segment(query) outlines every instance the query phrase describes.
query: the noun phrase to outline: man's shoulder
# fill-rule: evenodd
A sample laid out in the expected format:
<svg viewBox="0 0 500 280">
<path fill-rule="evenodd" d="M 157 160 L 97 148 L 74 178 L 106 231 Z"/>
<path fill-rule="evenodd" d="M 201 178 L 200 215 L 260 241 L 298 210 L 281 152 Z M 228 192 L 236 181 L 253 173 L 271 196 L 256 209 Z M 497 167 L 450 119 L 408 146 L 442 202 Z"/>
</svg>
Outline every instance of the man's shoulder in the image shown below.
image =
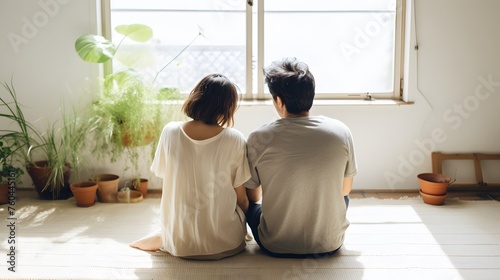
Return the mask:
<svg viewBox="0 0 500 280">
<path fill-rule="evenodd" d="M 269 133 L 275 131 L 276 121 L 270 123 L 264 124 L 258 127 L 251 132 L 248 137 L 249 140 L 260 135 Z"/>
<path fill-rule="evenodd" d="M 319 115 L 314 117 L 315 118 L 320 122 L 326 125 L 337 126 L 339 127 L 348 128 L 346 124 L 340 120 L 329 117 L 323 115 Z"/>
<path fill-rule="evenodd" d="M 341 122 L 340 120 L 332 118 L 333 117 L 330 117 L 322 115 L 318 115 L 316 116 L 310 117 L 313 118 L 319 121 L 326 122 L 331 122 L 336 123 Z"/>
</svg>

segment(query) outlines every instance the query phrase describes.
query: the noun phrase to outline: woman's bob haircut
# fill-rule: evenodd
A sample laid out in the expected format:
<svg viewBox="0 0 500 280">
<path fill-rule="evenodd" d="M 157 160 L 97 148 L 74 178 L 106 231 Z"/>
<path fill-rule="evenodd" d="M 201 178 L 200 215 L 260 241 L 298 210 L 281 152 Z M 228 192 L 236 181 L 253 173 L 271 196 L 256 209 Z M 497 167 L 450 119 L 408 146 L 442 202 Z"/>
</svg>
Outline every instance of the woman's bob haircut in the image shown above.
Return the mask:
<svg viewBox="0 0 500 280">
<path fill-rule="evenodd" d="M 233 117 L 238 105 L 238 93 L 236 85 L 231 82 L 228 78 L 220 74 L 210 74 L 205 77 L 195 86 L 182 106 L 182 110 L 186 115 L 194 120 L 198 120 L 210 125 L 233 126 L 234 122 Z"/>
</svg>

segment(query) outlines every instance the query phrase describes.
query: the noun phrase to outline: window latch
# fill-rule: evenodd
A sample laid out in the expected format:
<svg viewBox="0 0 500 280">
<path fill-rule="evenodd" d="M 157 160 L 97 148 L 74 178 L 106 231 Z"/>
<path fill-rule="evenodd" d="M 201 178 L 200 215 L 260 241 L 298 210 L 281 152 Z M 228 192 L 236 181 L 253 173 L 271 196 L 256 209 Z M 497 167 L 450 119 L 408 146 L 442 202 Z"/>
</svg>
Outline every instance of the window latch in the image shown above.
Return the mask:
<svg viewBox="0 0 500 280">
<path fill-rule="evenodd" d="M 376 99 L 368 92 L 367 91 L 366 96 L 364 99 L 366 101 L 373 101 Z"/>
</svg>

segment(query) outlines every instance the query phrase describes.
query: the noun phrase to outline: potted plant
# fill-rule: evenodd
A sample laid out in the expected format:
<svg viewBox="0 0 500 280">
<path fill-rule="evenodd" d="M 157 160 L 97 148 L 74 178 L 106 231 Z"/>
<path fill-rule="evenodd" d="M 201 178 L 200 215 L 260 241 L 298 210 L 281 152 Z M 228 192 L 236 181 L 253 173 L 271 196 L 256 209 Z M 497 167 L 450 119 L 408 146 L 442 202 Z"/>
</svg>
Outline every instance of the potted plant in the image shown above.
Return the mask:
<svg viewBox="0 0 500 280">
<path fill-rule="evenodd" d="M 137 190 L 131 190 L 130 188 L 127 187 L 123 188 L 118 192 L 118 197 L 117 195 L 118 202 L 125 203 L 134 203 L 142 201 L 144 197 L 143 196 L 141 192 Z"/>
<path fill-rule="evenodd" d="M 98 187 L 97 183 L 92 181 L 83 181 L 79 182 L 74 182 L 70 184 L 70 188 L 75 198 L 76 203 L 78 207 L 89 207 L 94 205 L 95 203 L 96 192 Z"/>
<path fill-rule="evenodd" d="M 11 150 L 13 146 L 6 145 L 1 139 L 0 141 L 0 204 L 4 204 L 8 203 L 9 199 L 9 193 L 13 192 L 12 190 L 9 192 L 9 188 L 16 187 L 15 183 L 24 172 L 21 168 L 14 166 L 13 159 L 15 154 L 15 150 Z M 14 184 L 11 183 L 14 182 Z"/>
<path fill-rule="evenodd" d="M 97 193 L 98 200 L 101 202 L 108 203 L 117 202 L 118 188 L 120 177 L 114 174 L 99 174 L 94 176 L 93 181 L 97 183 L 98 186 Z"/>
<path fill-rule="evenodd" d="M 94 152 L 100 157 L 109 156 L 112 163 L 124 155 L 128 157 L 127 162 L 129 162 L 137 173 L 140 148 L 156 147 L 162 128 L 179 110 L 180 102 L 176 102 L 180 97 L 178 90 L 174 88 L 161 88 L 156 82 L 159 73 L 169 65 L 193 43 L 200 36 L 204 36 L 201 27 L 199 32 L 193 40 L 160 70 L 152 81 L 148 80 L 131 67 L 125 67 L 105 76 L 100 85 L 100 93 L 92 105 L 93 122 L 96 126 L 94 131 L 97 135 Z M 75 50 L 84 61 L 94 63 L 101 63 L 111 62 L 115 57 L 120 45 L 115 46 L 111 41 L 101 36 L 93 34 L 86 34 L 79 37 L 75 42 Z M 153 36 L 153 31 L 148 26 L 140 24 L 119 25 L 114 29 L 123 36 L 122 41 L 127 38 L 140 43 L 149 41 Z"/>
<path fill-rule="evenodd" d="M 70 178 L 72 171 L 72 165 L 67 160 L 64 152 L 58 144 L 62 143 L 57 140 L 58 135 L 57 130 L 54 126 L 50 126 L 45 133 L 37 134 L 38 138 L 36 143 L 32 142 L 27 151 L 28 157 L 28 161 L 26 165 L 26 169 L 41 199 L 49 200 L 60 199 L 66 199 L 72 196 L 72 193 L 68 187 Z M 35 157 L 40 159 L 34 160 Z"/>
<path fill-rule="evenodd" d="M 23 162 L 27 172 L 30 176 L 41 199 L 65 199 L 72 196 L 69 186 L 69 181 L 72 170 L 76 170 L 78 175 L 83 162 L 82 150 L 86 142 L 87 134 L 91 129 L 91 123 L 87 121 L 85 117 L 79 115 L 74 111 L 68 114 L 63 106 L 61 110 L 61 121 L 48 125 L 44 132 L 26 119 L 22 110 L 22 106 L 18 101 L 13 84 L 1 83 L 8 93 L 7 97 L 0 97 L 0 117 L 10 120 L 12 125 L 0 131 L 2 139 L 6 140 L 14 147 L 15 153 Z"/>
<path fill-rule="evenodd" d="M 149 180 L 145 178 L 135 178 L 129 181 L 133 189 L 138 191 L 141 192 L 142 195 L 145 199 L 147 196 Z"/>
</svg>

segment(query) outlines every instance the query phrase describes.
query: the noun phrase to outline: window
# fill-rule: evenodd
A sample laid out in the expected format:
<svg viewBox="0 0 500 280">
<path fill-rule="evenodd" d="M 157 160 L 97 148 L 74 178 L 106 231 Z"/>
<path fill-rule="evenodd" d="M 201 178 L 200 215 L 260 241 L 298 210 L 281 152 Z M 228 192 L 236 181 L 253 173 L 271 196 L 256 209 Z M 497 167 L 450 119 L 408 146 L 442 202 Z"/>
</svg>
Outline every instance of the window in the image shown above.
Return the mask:
<svg viewBox="0 0 500 280">
<path fill-rule="evenodd" d="M 316 79 L 317 98 L 365 98 L 368 93 L 374 97 L 399 99 L 401 77 L 404 0 L 286 0 L 221 0 L 186 0 L 108 0 L 109 9 L 103 9 L 109 20 L 108 24 L 112 39 L 117 45 L 123 38 L 113 32 L 115 25 L 141 23 L 153 28 L 154 37 L 149 44 L 138 44 L 126 39 L 122 41 L 113 69 L 122 67 L 121 63 L 127 63 L 153 79 L 157 72 L 172 59 L 177 58 L 158 75 L 157 81 L 164 86 L 176 87 L 186 94 L 206 74 L 218 72 L 227 76 L 238 85 L 241 91 L 247 99 L 264 99 L 270 97 L 263 82 L 262 69 L 273 61 L 288 56 L 295 56 L 308 64 Z M 196 36 L 203 29 L 204 37 Z M 189 48 L 176 57 L 188 44 Z"/>
</svg>

